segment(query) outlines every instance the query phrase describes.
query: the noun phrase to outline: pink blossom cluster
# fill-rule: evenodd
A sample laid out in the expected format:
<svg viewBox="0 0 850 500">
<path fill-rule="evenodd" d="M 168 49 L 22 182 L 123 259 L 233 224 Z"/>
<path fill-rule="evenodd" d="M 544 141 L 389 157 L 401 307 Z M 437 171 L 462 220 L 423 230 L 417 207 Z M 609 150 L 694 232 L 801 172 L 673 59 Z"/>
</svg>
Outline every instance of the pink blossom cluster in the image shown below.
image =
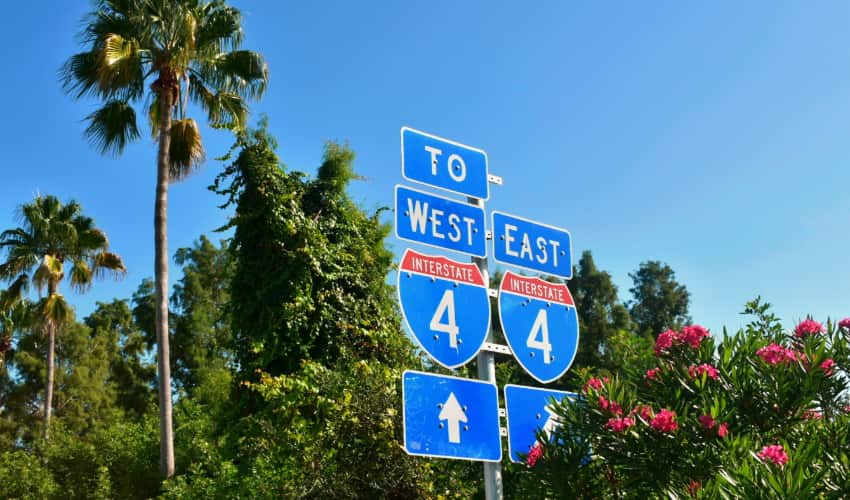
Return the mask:
<svg viewBox="0 0 850 500">
<path fill-rule="evenodd" d="M 718 370 L 710 364 L 704 363 L 700 365 L 691 365 L 688 370 L 689 376 L 692 378 L 699 378 L 703 376 L 703 374 L 707 374 L 708 378 L 715 380 L 718 378 L 719 374 Z"/>
<path fill-rule="evenodd" d="M 764 362 L 772 365 L 776 365 L 780 363 L 789 363 L 797 360 L 797 356 L 796 352 L 792 350 L 775 343 L 772 343 L 759 349 L 756 353 Z"/>
<path fill-rule="evenodd" d="M 819 420 L 823 418 L 823 413 L 819 411 L 813 410 L 807 410 L 803 413 L 802 417 L 803 419 L 812 420 Z"/>
<path fill-rule="evenodd" d="M 535 443 L 531 448 L 529 452 L 526 457 L 526 464 L 531 467 L 534 467 L 539 459 L 542 457 L 543 451 L 541 446 L 539 443 Z"/>
<path fill-rule="evenodd" d="M 583 392 L 588 392 L 589 389 L 593 389 L 597 391 L 602 390 L 604 383 L 610 382 L 610 379 L 607 377 L 597 378 L 592 376 L 583 387 Z"/>
<path fill-rule="evenodd" d="M 601 409 L 610 413 L 616 416 L 622 416 L 622 407 L 617 403 L 613 401 L 608 400 L 603 396 L 599 396 L 598 401 L 599 405 Z"/>
<path fill-rule="evenodd" d="M 841 320 L 840 320 L 838 324 L 839 328 L 846 329 L 850 330 L 850 317 L 849 317 Z"/>
<path fill-rule="evenodd" d="M 653 416 L 653 411 L 649 405 L 638 405 L 629 412 L 628 416 L 633 417 L 631 416 L 638 415 L 645 421 L 648 422 Z"/>
<path fill-rule="evenodd" d="M 676 419 L 676 413 L 667 409 L 661 409 L 650 422 L 650 426 L 654 429 L 660 432 L 671 433 L 677 430 L 678 426 Z"/>
<path fill-rule="evenodd" d="M 698 349 L 703 339 L 710 336 L 708 329 L 699 325 L 691 325 L 683 328 L 681 332 L 677 332 L 669 329 L 659 334 L 654 348 L 656 356 L 660 356 L 664 353 L 669 351 L 673 347 L 682 344 L 686 344 L 694 349 Z"/>
<path fill-rule="evenodd" d="M 824 329 L 821 323 L 818 322 L 811 319 L 808 319 L 801 322 L 796 326 L 795 330 L 795 334 L 798 338 L 802 338 L 811 335 L 823 333 Z"/>
<path fill-rule="evenodd" d="M 789 458 L 782 445 L 770 445 L 768 446 L 764 446 L 761 451 L 757 454 L 759 458 L 765 461 L 773 463 L 781 468 L 788 462 Z"/>
<path fill-rule="evenodd" d="M 618 418 L 610 418 L 606 423 L 605 427 L 615 432 L 622 432 L 633 426 L 635 422 L 633 417 L 620 417 Z"/>
<path fill-rule="evenodd" d="M 652 380 L 659 380 L 661 372 L 662 372 L 662 368 L 659 367 L 647 370 L 645 377 L 647 381 Z"/>
<path fill-rule="evenodd" d="M 708 430 L 712 429 L 717 425 L 717 421 L 708 414 L 704 414 L 706 415 L 701 415 L 698 419 L 703 427 Z M 728 424 L 724 422 L 718 425 L 717 433 L 720 438 L 724 438 L 728 433 Z"/>
<path fill-rule="evenodd" d="M 822 362 L 819 366 L 824 372 L 827 377 L 832 376 L 835 365 L 835 361 L 830 357 Z"/>
</svg>

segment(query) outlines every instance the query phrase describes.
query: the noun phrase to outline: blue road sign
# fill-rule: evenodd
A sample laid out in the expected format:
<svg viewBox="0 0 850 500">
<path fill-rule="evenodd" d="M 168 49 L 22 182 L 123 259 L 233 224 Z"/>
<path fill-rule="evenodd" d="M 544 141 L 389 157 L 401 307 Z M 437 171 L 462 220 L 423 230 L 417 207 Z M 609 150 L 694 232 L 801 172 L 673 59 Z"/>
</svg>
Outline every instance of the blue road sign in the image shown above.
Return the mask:
<svg viewBox="0 0 850 500">
<path fill-rule="evenodd" d="M 492 211 L 492 220 L 494 259 L 498 262 L 548 274 L 566 279 L 572 279 L 571 250 L 571 237 L 567 230 L 539 223 L 497 211 Z"/>
<path fill-rule="evenodd" d="M 480 257 L 486 257 L 486 242 L 485 217 L 483 208 L 427 193 L 403 186 L 397 185 L 395 189 L 395 227 L 397 238 Z"/>
<path fill-rule="evenodd" d="M 488 165 L 486 153 L 482 150 L 465 145 L 406 127 L 401 128 L 402 175 L 406 179 L 468 196 L 487 200 L 489 196 Z"/>
<path fill-rule="evenodd" d="M 499 422 L 497 389 L 495 384 L 481 381 L 408 370 L 403 373 L 403 418 L 405 451 L 410 455 L 498 462 L 502 456 Z"/>
<path fill-rule="evenodd" d="M 398 293 L 404 319 L 421 347 L 438 363 L 450 369 L 458 367 L 468 362 L 476 355 L 486 339 L 490 326 L 490 304 L 487 285 L 481 272 L 475 264 L 458 262 L 441 256 L 429 256 L 407 248 L 402 258 L 398 273 Z"/>
<path fill-rule="evenodd" d="M 518 453 L 527 454 L 538 441 L 537 433 L 542 431 L 548 437 L 558 424 L 550 405 L 552 400 L 559 402 L 566 397 L 574 400 L 578 397 L 575 393 L 514 385 L 505 385 L 504 390 L 508 436 L 508 448 L 510 461 L 523 462 Z"/>
<path fill-rule="evenodd" d="M 522 276 L 509 271 L 504 274 L 499 291 L 499 315 L 506 339 L 518 362 L 532 377 L 542 383 L 549 383 L 559 378 L 568 370 L 576 355 L 579 338 L 579 323 L 573 299 L 566 285 L 562 283 L 551 283 L 538 278 Z"/>
</svg>

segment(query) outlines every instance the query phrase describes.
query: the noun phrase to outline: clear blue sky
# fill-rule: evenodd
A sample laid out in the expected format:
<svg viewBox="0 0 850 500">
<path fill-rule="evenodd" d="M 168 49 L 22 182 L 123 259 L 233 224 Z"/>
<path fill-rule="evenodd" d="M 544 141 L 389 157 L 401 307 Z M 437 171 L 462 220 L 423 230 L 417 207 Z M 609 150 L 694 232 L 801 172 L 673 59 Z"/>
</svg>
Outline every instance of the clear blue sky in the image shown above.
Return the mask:
<svg viewBox="0 0 850 500">
<path fill-rule="evenodd" d="M 405 124 L 487 150 L 491 172 L 502 176 L 506 185 L 493 188 L 490 207 L 570 229 L 575 253 L 591 248 L 599 266 L 612 274 L 623 298 L 628 298 L 629 273 L 650 258 L 668 263 L 692 293 L 692 318 L 717 332 L 724 324 L 737 329 L 743 303 L 760 293 L 788 323 L 811 313 L 818 319 L 850 315 L 850 5 L 844 1 L 794 2 L 495 2 L 491 1 L 369 2 L 234 2 L 245 14 L 246 47 L 264 52 L 272 75 L 266 98 L 253 110 L 268 113 L 282 159 L 291 167 L 312 172 L 319 163 L 324 140 L 347 140 L 358 153 L 357 170 L 367 179 L 354 185 L 354 194 L 366 208 L 392 204 L 392 186 L 400 181 L 399 128 Z M 102 158 L 82 140 L 83 117 L 95 108 L 92 102 L 74 102 L 60 92 L 56 70 L 78 48 L 74 38 L 88 2 L 17 3 L 7 19 L 0 46 L 5 66 L 2 87 L 7 118 L 0 125 L 4 156 L 0 200 L 0 229 L 14 226 L 14 208 L 40 192 L 76 198 L 110 237 L 114 250 L 123 255 L 130 271 L 124 281 L 99 283 L 84 297 L 67 292 L 81 316 L 91 311 L 95 301 L 130 296 L 142 278 L 152 276 L 155 144 L 146 137 L 118 159 Z M 207 130 L 208 161 L 201 172 L 171 188 L 169 214 L 170 252 L 221 225 L 227 214 L 215 207 L 222 201 L 205 189 L 222 165 L 212 160 L 232 142 L 226 134 Z"/>
</svg>

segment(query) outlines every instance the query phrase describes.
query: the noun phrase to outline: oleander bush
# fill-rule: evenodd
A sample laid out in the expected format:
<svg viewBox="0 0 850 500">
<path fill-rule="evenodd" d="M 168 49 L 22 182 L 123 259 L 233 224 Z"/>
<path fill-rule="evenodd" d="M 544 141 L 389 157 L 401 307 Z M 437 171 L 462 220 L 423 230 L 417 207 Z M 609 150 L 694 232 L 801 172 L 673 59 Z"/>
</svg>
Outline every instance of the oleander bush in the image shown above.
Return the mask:
<svg viewBox="0 0 850 500">
<path fill-rule="evenodd" d="M 550 436 L 542 436 L 526 456 L 527 468 L 522 477 L 523 487 L 533 497 L 578 498 L 846 498 L 850 493 L 850 411 L 848 403 L 848 370 L 850 366 L 850 319 L 824 325 L 810 318 L 799 323 L 792 331 L 785 331 L 766 304 L 757 299 L 747 304 L 746 311 L 754 320 L 736 334 L 711 335 L 704 327 L 693 325 L 659 333 L 654 345 L 611 376 L 585 372 L 581 399 L 572 404 L 566 400 L 555 409 L 562 425 Z"/>
</svg>

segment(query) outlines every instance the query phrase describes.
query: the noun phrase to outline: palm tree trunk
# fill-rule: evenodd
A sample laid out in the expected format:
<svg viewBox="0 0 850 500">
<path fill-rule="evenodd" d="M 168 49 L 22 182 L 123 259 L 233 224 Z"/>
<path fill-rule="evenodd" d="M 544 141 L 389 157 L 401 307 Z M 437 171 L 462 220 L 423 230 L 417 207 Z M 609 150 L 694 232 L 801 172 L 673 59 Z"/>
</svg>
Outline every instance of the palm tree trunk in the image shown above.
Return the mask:
<svg viewBox="0 0 850 500">
<path fill-rule="evenodd" d="M 54 385 L 55 369 L 55 362 L 54 358 L 55 350 L 55 344 L 56 324 L 52 321 L 47 321 L 48 350 L 47 353 L 47 372 L 43 416 L 44 414 L 44 438 L 46 441 L 49 437 L 49 429 L 52 412 L 53 389 Z M 48 297 L 55 295 L 57 290 L 57 285 L 51 281 L 48 285 Z"/>
<path fill-rule="evenodd" d="M 159 101 L 159 127 L 156 192 L 154 226 L 155 232 L 155 286 L 156 308 L 155 323 L 158 346 L 158 379 L 160 418 L 160 471 L 164 477 L 169 478 L 174 475 L 175 468 L 173 440 L 171 388 L 168 315 L 168 258 L 167 235 L 167 202 L 169 178 L 169 161 L 172 93 L 169 85 L 165 83 L 160 90 Z"/>
</svg>

